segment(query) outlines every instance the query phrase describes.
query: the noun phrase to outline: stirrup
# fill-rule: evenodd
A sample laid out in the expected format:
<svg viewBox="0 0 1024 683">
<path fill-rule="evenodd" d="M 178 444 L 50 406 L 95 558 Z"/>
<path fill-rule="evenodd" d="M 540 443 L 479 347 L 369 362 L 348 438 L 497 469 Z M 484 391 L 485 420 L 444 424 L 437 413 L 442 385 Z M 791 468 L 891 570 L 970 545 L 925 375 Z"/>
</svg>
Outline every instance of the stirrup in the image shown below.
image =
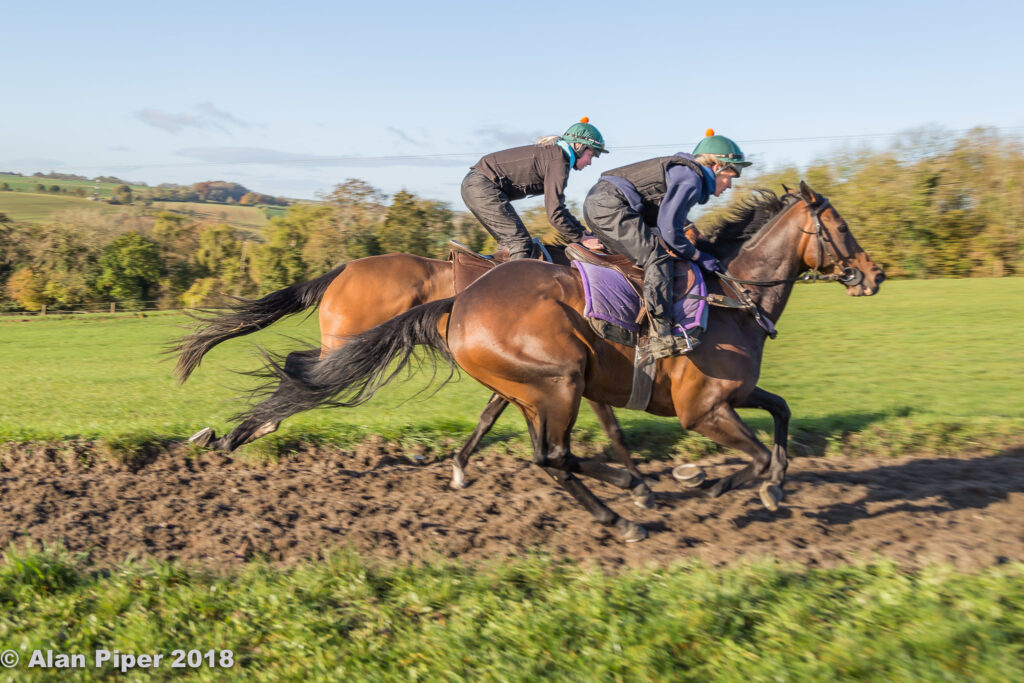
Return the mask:
<svg viewBox="0 0 1024 683">
<path fill-rule="evenodd" d="M 653 358 L 658 359 L 671 356 L 676 356 L 687 355 L 700 345 L 700 339 L 695 335 L 689 334 L 684 329 L 684 334 L 680 336 L 654 336 L 650 337 L 648 345 L 648 351 Z"/>
</svg>

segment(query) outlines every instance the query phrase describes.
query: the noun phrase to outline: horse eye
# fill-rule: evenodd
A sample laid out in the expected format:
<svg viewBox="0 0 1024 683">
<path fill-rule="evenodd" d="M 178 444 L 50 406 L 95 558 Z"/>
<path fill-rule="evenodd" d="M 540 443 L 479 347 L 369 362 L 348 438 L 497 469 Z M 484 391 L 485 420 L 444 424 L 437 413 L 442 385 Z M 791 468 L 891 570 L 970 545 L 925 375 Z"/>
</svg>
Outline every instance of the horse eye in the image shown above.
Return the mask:
<svg viewBox="0 0 1024 683">
<path fill-rule="evenodd" d="M 848 227 L 846 223 L 844 221 L 844 223 L 839 224 L 838 229 L 840 233 L 845 233 L 848 231 Z"/>
</svg>

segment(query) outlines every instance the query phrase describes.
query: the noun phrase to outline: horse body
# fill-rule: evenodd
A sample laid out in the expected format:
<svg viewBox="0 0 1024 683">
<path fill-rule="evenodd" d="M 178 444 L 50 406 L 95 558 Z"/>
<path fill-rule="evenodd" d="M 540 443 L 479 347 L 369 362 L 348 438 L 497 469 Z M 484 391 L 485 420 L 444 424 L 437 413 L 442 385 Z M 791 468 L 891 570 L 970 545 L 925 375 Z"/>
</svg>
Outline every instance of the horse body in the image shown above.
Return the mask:
<svg viewBox="0 0 1024 683">
<path fill-rule="evenodd" d="M 425 344 L 521 409 L 534 445 L 534 460 L 602 524 L 614 526 L 622 540 L 639 540 L 647 534 L 643 528 L 611 511 L 576 477 L 583 474 L 635 493 L 644 484 L 636 474 L 572 455 L 570 437 L 582 397 L 619 407 L 627 402 L 632 384 L 633 349 L 599 338 L 583 316 L 584 298 L 579 278 L 569 269 L 531 261 L 516 261 L 497 267 L 454 297 L 419 306 L 363 334 L 321 360 L 273 370 L 272 376 L 280 384 L 231 434 L 242 439 L 268 417 L 279 420 L 298 411 L 325 404 L 356 405 L 366 401 L 398 371 L 388 369 L 397 358 L 399 368 L 409 361 L 415 346 Z M 723 446 L 740 450 L 753 458 L 749 465 L 723 478 L 693 482 L 713 497 L 768 474 L 760 494 L 769 509 L 777 508 L 785 475 L 789 411 L 783 399 L 756 386 L 767 333 L 747 312 L 713 309 L 703 343 L 688 356 L 659 359 L 649 413 L 677 416 L 682 427 L 693 430 Z M 716 255 L 729 269 L 728 281 L 751 284 L 748 295 L 773 322 L 780 318 L 798 274 L 809 269 L 836 274 L 852 296 L 874 295 L 885 275 L 864 253 L 837 212 L 802 182 L 801 193 L 753 205 L 748 215 L 732 227 L 748 228 L 699 247 Z M 737 407 L 768 409 L 775 421 L 775 448 L 770 452 L 736 413 Z M 772 215 L 755 221 L 760 209 Z"/>
<path fill-rule="evenodd" d="M 454 287 L 451 262 L 403 253 L 392 253 L 384 255 L 369 257 L 349 262 L 341 273 L 331 281 L 323 296 L 318 313 L 321 335 L 322 355 L 343 345 L 346 339 L 423 303 L 454 296 Z"/>
</svg>

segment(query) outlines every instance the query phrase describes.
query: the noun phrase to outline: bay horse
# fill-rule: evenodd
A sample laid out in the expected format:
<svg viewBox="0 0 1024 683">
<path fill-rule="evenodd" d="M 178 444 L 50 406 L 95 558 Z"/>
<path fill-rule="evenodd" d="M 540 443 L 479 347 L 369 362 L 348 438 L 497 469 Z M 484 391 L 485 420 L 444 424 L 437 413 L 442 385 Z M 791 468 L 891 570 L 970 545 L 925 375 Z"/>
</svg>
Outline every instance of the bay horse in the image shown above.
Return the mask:
<svg viewBox="0 0 1024 683">
<path fill-rule="evenodd" d="M 424 304 L 351 339 L 348 344 L 320 359 L 310 357 L 292 364 L 269 363 L 267 398 L 253 407 L 228 437 L 239 442 L 268 421 L 279 421 L 299 411 L 325 405 L 350 406 L 366 402 L 408 363 L 417 345 L 425 345 L 453 368 L 457 366 L 522 410 L 533 445 L 533 460 L 602 524 L 613 528 L 622 541 L 638 541 L 648 534 L 643 526 L 618 515 L 597 498 L 576 475 L 589 476 L 624 489 L 634 489 L 641 481 L 634 473 L 572 454 L 570 436 L 582 398 L 613 406 L 625 406 L 631 394 L 634 349 L 600 338 L 582 314 L 585 300 L 580 277 L 573 269 L 521 259 L 495 268 L 456 296 Z M 722 478 L 702 480 L 697 487 L 712 498 L 768 474 L 761 488 L 761 499 L 770 510 L 778 506 L 787 467 L 786 444 L 789 410 L 784 399 L 756 387 L 767 333 L 752 315 L 740 310 L 712 308 L 702 344 L 689 355 L 659 359 L 648 413 L 677 417 L 682 427 L 751 456 L 752 463 Z M 771 322 L 777 322 L 801 273 L 812 269 L 844 284 L 850 296 L 874 295 L 886 276 L 859 245 L 843 219 L 829 201 L 801 182 L 799 193 L 788 190 L 781 196 L 765 191 L 755 194 L 736 215 L 697 247 L 714 254 L 725 267 L 728 280 L 742 288 Z M 736 408 L 766 408 L 775 418 L 775 449 L 770 452 L 736 413 Z"/>
<path fill-rule="evenodd" d="M 339 348 L 350 338 L 421 304 L 454 296 L 455 290 L 452 262 L 403 253 L 392 253 L 358 259 L 341 265 L 315 279 L 278 290 L 256 300 L 238 299 L 223 312 L 204 311 L 193 315 L 200 323 L 192 333 L 179 340 L 169 351 L 179 353 L 175 373 L 183 384 L 210 350 L 222 342 L 258 331 L 285 317 L 317 306 L 321 340 L 319 352 L 311 350 L 304 353 L 322 357 Z M 508 405 L 508 401 L 495 393 L 489 400 L 472 434 L 454 458 L 451 486 L 458 489 L 466 486 L 465 467 L 471 455 Z M 616 460 L 636 475 L 640 475 L 626 445 L 622 429 L 609 406 L 591 402 L 593 410 L 610 441 Z M 229 451 L 243 444 L 218 437 L 208 426 L 194 434 L 189 440 L 200 446 Z M 246 443 L 276 431 L 280 421 L 269 421 L 247 436 Z M 556 263 L 568 264 L 562 247 L 548 246 L 547 251 Z M 649 495 L 637 499 L 637 504 L 648 507 L 652 504 Z"/>
</svg>

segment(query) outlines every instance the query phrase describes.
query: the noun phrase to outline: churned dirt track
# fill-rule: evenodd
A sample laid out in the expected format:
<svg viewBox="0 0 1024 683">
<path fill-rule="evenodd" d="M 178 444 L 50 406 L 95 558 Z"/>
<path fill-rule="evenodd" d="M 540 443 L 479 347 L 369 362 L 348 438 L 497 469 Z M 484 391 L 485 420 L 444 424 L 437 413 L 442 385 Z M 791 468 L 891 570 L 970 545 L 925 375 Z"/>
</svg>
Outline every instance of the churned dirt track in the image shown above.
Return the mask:
<svg viewBox="0 0 1024 683">
<path fill-rule="evenodd" d="M 696 558 L 716 566 L 764 554 L 809 566 L 830 566 L 883 556 L 909 568 L 940 561 L 967 570 L 1007 561 L 1024 561 L 1024 448 L 944 457 L 864 458 L 793 458 L 783 506 L 774 514 L 761 507 L 755 488 L 734 491 L 712 501 L 681 488 L 670 476 L 671 462 L 640 463 L 660 499 L 657 511 L 640 510 L 625 493 L 593 481 L 591 488 L 621 514 L 645 523 L 651 534 L 646 541 L 629 545 L 618 542 L 529 461 L 496 452 L 475 456 L 467 470 L 470 486 L 458 492 L 449 488 L 450 466 L 448 459 L 415 464 L 387 445 L 370 444 L 348 452 L 308 452 L 271 464 L 257 464 L 213 453 L 190 457 L 175 446 L 128 465 L 90 453 L 87 445 L 72 449 L 33 444 L 4 446 L 0 460 L 0 545 L 62 541 L 72 551 L 88 551 L 91 562 L 105 566 L 134 556 L 235 566 L 259 555 L 283 566 L 349 546 L 368 558 L 403 562 L 455 558 L 470 562 L 521 555 L 534 550 L 613 567 L 652 565 Z M 712 477 L 743 464 L 736 456 L 719 455 L 701 462 Z"/>
</svg>

